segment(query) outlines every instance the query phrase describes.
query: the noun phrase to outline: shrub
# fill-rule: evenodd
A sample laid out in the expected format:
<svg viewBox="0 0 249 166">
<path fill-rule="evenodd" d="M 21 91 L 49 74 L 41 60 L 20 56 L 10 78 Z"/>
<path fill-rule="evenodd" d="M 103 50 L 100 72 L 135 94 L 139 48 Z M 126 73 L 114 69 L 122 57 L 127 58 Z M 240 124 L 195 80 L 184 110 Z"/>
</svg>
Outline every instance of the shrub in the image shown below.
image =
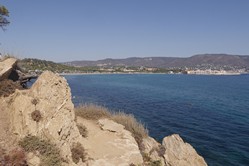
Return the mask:
<svg viewBox="0 0 249 166">
<path fill-rule="evenodd" d="M 7 154 L 5 154 L 4 150 L 1 149 L 0 152 L 0 165 L 13 166 L 28 166 L 26 159 L 25 152 L 21 149 L 15 149 L 11 151 Z"/>
<path fill-rule="evenodd" d="M 86 154 L 85 150 L 80 143 L 76 143 L 78 144 L 74 144 L 72 149 L 71 150 L 73 162 L 77 164 L 81 158 L 82 162 L 85 162 L 86 158 Z"/>
<path fill-rule="evenodd" d="M 79 116 L 83 118 L 93 120 L 97 120 L 101 118 L 109 118 L 111 117 L 111 113 L 105 108 L 100 106 L 98 106 L 91 104 L 85 104 L 87 105 L 82 105 L 75 109 L 76 116 Z"/>
<path fill-rule="evenodd" d="M 31 102 L 33 105 L 37 105 L 38 103 L 38 99 L 32 99 Z"/>
<path fill-rule="evenodd" d="M 82 136 L 82 137 L 86 138 L 88 134 L 87 128 L 83 125 L 81 123 L 80 125 L 78 124 L 77 126 L 79 130 L 79 132 Z"/>
<path fill-rule="evenodd" d="M 31 115 L 32 119 L 37 122 L 39 122 L 40 121 L 42 117 L 40 111 L 38 110 L 36 110 L 32 112 Z"/>
<path fill-rule="evenodd" d="M 19 140 L 19 144 L 25 151 L 29 152 L 33 152 L 38 151 L 41 155 L 41 165 L 52 166 L 60 166 L 62 161 L 62 158 L 61 158 L 59 149 L 53 144 L 48 141 L 44 140 L 41 139 L 35 136 L 31 136 L 29 135 L 25 137 L 20 141 Z"/>
</svg>

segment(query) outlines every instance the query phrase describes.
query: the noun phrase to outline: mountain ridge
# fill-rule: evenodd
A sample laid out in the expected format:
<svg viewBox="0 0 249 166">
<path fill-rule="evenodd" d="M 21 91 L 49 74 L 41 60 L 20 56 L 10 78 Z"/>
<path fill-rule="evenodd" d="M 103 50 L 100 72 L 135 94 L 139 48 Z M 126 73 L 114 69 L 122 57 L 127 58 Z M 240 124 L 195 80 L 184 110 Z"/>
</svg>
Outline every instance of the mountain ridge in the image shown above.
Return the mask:
<svg viewBox="0 0 249 166">
<path fill-rule="evenodd" d="M 199 54 L 189 57 L 132 57 L 121 59 L 116 59 L 108 58 L 100 60 L 92 61 L 87 61 L 83 60 L 66 62 L 62 63 L 64 64 L 72 66 L 103 66 L 107 67 L 116 66 L 144 66 L 148 67 L 167 68 L 176 68 L 174 67 L 181 68 L 187 67 L 208 66 L 208 65 L 215 66 L 225 66 L 243 68 L 249 68 L 249 55 L 240 55 L 220 54 Z"/>
</svg>

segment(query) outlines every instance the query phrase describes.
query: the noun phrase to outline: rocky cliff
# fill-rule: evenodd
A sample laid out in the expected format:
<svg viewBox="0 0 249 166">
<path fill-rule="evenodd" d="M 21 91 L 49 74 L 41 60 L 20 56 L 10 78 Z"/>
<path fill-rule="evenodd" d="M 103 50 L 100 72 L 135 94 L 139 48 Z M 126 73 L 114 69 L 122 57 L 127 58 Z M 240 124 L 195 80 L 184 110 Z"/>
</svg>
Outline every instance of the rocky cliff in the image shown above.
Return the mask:
<svg viewBox="0 0 249 166">
<path fill-rule="evenodd" d="M 130 131 L 126 130 L 124 126 L 113 121 L 107 118 L 101 118 L 96 121 L 85 119 L 81 117 L 75 118 L 74 106 L 71 99 L 71 92 L 66 80 L 58 75 L 48 71 L 42 73 L 30 89 L 16 89 L 7 95 L 0 95 L 0 128 L 1 132 L 0 137 L 0 146 L 5 152 L 5 154 L 0 152 L 0 165 L 8 165 L 9 162 L 14 162 L 18 165 L 75 165 L 106 166 L 153 165 L 181 166 L 182 165 L 207 165 L 204 160 L 194 149 L 190 144 L 184 143 L 179 135 L 173 135 L 164 138 L 162 145 L 152 138 L 147 136 L 138 142 Z M 10 71 L 14 69 L 16 64 L 15 60 L 7 60 L 0 62 L 0 90 L 6 82 L 6 79 L 9 79 Z M 23 147 L 25 155 L 18 155 L 19 157 L 9 157 L 5 155 L 15 149 L 22 149 Z M 87 136 L 85 136 L 79 131 L 79 126 L 84 126 L 84 130 L 88 131 Z M 19 161 L 20 156 L 24 159 Z M 58 157 L 51 157 L 52 154 Z M 49 156 L 52 160 L 48 161 Z"/>
</svg>

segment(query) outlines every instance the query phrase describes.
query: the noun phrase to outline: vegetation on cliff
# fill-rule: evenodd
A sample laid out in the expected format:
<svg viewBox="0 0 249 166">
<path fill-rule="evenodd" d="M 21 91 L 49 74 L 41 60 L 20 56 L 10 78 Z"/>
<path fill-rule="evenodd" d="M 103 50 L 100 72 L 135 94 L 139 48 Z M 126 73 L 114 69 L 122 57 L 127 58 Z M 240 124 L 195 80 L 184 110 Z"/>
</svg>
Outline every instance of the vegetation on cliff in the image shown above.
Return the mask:
<svg viewBox="0 0 249 166">
<path fill-rule="evenodd" d="M 58 148 L 48 140 L 43 140 L 35 136 L 29 136 L 29 135 L 25 137 L 19 142 L 19 145 L 27 152 L 34 152 L 38 151 L 40 153 L 41 157 L 41 165 L 52 166 L 60 166 L 62 162 L 62 159 L 60 155 L 60 151 L 59 148 Z"/>
</svg>

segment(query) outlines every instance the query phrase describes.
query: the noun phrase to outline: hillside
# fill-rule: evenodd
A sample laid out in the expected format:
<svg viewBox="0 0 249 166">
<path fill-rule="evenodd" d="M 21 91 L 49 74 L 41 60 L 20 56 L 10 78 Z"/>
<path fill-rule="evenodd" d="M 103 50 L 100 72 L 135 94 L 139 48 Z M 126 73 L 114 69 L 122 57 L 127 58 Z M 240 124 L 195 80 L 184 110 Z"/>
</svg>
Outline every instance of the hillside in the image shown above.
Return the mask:
<svg viewBox="0 0 249 166">
<path fill-rule="evenodd" d="M 86 72 L 93 72 L 97 69 L 94 67 L 76 67 L 63 64 L 57 63 L 50 61 L 42 60 L 38 59 L 24 58 L 26 59 L 19 60 L 18 64 L 24 71 L 29 72 L 36 72 L 40 73 L 43 71 L 47 70 L 58 73 L 69 73 Z"/>
<path fill-rule="evenodd" d="M 144 66 L 148 67 L 167 68 L 175 68 L 196 67 L 205 66 L 214 67 L 218 67 L 241 68 L 245 68 L 249 69 L 249 56 L 236 55 L 218 54 L 202 54 L 198 55 L 195 55 L 191 57 L 186 58 L 170 57 L 151 57 L 141 58 L 135 57 L 123 59 L 108 59 L 93 61 L 77 61 L 65 62 L 64 64 L 72 66 L 105 66 L 109 67 L 114 66 Z"/>
<path fill-rule="evenodd" d="M 18 66 L 25 72 L 38 74 L 46 70 L 51 71 L 57 73 L 123 73 L 138 72 L 163 73 L 167 73 L 170 71 L 172 71 L 176 73 L 182 72 L 182 70 L 176 69 L 173 70 L 169 70 L 161 68 L 148 68 L 140 67 L 139 65 L 136 67 L 130 66 L 132 67 L 119 67 L 123 65 L 111 66 L 111 68 L 108 68 L 108 66 L 94 65 L 95 64 L 89 65 L 91 64 L 84 66 L 76 66 L 70 65 L 66 63 L 63 64 L 50 61 L 43 60 L 37 59 L 32 59 L 29 58 L 20 60 L 19 59 Z"/>
</svg>

